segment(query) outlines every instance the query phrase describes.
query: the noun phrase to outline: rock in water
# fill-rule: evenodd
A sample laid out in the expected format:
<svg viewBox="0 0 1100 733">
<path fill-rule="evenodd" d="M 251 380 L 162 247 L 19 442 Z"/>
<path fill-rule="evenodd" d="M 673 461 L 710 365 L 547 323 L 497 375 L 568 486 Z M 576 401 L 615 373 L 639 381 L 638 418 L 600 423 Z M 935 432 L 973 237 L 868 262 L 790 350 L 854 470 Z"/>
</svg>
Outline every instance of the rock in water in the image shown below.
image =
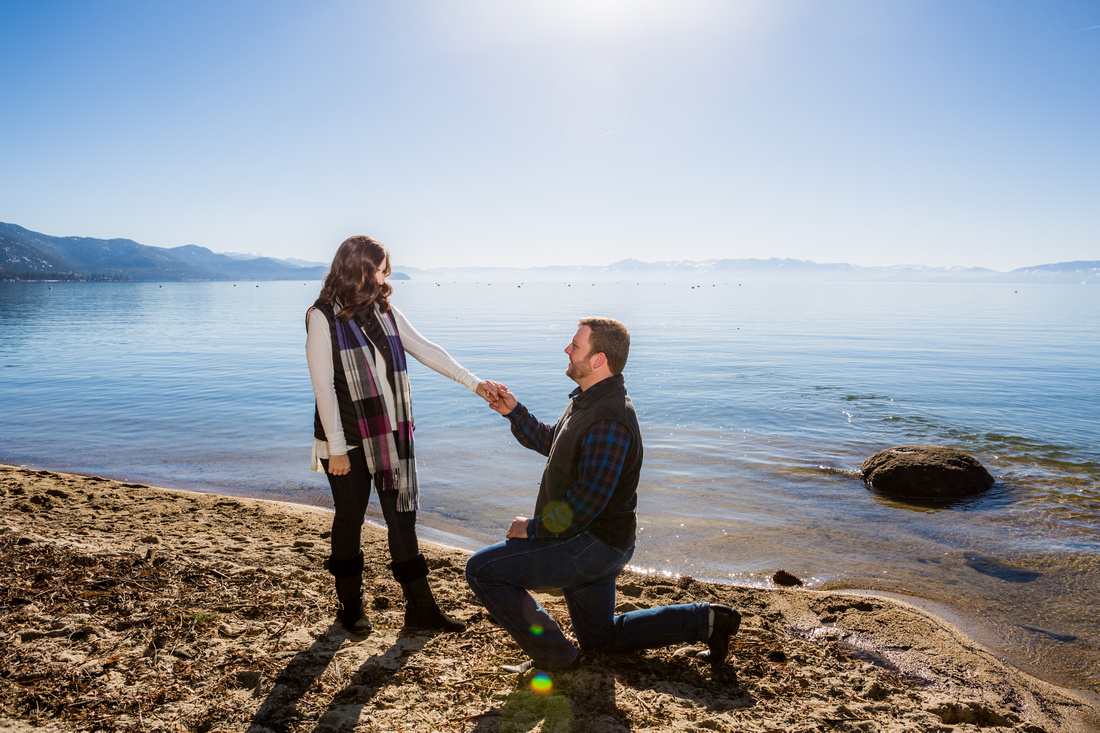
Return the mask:
<svg viewBox="0 0 1100 733">
<path fill-rule="evenodd" d="M 785 587 L 801 586 L 805 584 L 801 579 L 785 570 L 781 569 L 775 572 L 772 577 L 772 581 L 778 586 Z"/>
<path fill-rule="evenodd" d="M 881 451 L 865 460 L 861 466 L 863 481 L 868 487 L 892 496 L 932 500 L 957 498 L 976 495 L 988 490 L 995 480 L 978 461 L 969 455 L 951 448 L 931 446 L 900 446 Z"/>
</svg>

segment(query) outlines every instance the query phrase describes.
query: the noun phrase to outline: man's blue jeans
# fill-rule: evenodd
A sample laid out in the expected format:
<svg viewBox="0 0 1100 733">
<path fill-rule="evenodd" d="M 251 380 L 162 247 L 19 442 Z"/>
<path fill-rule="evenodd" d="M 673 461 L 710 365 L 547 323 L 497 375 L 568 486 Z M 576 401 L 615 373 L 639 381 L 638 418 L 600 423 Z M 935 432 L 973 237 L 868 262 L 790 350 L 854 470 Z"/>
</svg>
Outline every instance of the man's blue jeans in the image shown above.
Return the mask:
<svg viewBox="0 0 1100 733">
<path fill-rule="evenodd" d="M 547 540 L 511 539 L 486 548 L 472 555 L 466 564 L 466 575 L 472 590 L 496 621 L 504 627 L 540 669 L 553 670 L 569 665 L 577 656 L 577 651 L 550 615 L 527 591 L 562 589 L 578 643 L 584 651 L 617 653 L 707 640 L 709 633 L 709 603 L 696 603 L 667 606 L 615 615 L 615 579 L 632 557 L 634 547 L 624 552 L 608 545 L 588 532 L 565 540 Z"/>
</svg>

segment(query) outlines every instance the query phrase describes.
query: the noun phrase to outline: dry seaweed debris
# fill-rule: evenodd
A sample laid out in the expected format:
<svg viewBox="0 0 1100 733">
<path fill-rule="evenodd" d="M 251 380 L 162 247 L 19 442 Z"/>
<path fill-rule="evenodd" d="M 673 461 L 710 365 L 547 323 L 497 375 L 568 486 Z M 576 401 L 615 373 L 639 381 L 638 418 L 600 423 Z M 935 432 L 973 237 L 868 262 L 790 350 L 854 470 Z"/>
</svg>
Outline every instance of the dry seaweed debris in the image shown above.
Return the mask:
<svg viewBox="0 0 1100 733">
<path fill-rule="evenodd" d="M 0 708 L 12 717 L 59 730 L 306 731 L 322 726 L 334 730 L 525 730 L 542 720 L 542 730 L 662 730 L 673 728 L 733 730 L 746 711 L 780 697 L 816 691 L 834 694 L 822 678 L 821 645 L 776 632 L 766 618 L 746 630 L 733 646 L 741 668 L 712 671 L 694 656 L 698 648 L 669 649 L 625 657 L 599 656 L 582 671 L 562 676 L 553 694 L 537 694 L 523 680 L 496 675 L 496 666 L 517 657 L 504 632 L 481 613 L 473 614 L 468 632 L 446 637 L 400 632 L 400 612 L 383 613 L 373 637 L 357 642 L 331 627 L 323 574 L 301 571 L 288 574 L 247 567 L 227 573 L 209 563 L 151 550 L 144 554 L 81 549 L 11 532 L 0 535 L 5 635 L 15 636 L 0 654 Z M 874 670 L 866 686 L 868 701 L 904 693 L 906 682 L 896 675 Z M 867 669 L 854 669 L 846 656 L 832 647 L 830 676 L 866 677 Z M 377 608 L 396 606 L 391 585 L 378 576 L 373 583 Z M 546 597 L 547 605 L 560 607 L 560 599 Z"/>
<path fill-rule="evenodd" d="M 850 596 L 742 588 L 624 573 L 619 586 L 619 610 L 690 601 L 724 602 L 742 609 L 745 618 L 732 646 L 733 665 L 714 671 L 696 656 L 702 644 L 619 656 L 596 655 L 582 670 L 556 676 L 549 691 L 524 679 L 500 674 L 499 666 L 522 659 L 517 646 L 482 611 L 464 581 L 462 552 L 425 546 L 440 604 L 469 622 L 465 633 L 438 635 L 403 628 L 401 591 L 389 574 L 384 532 L 366 528 L 366 585 L 375 631 L 366 638 L 351 638 L 332 624 L 330 579 L 323 569 L 327 516 L 263 502 L 160 490 L 133 484 L 0 466 L 0 731 L 155 731 L 285 733 L 312 731 L 661 731 L 678 730 L 765 731 L 1040 730 L 1008 687 L 995 700 L 964 685 L 972 670 L 930 672 L 899 667 L 854 645 L 847 629 L 882 625 L 884 603 Z M 540 593 L 539 599 L 560 621 L 568 618 L 561 596 Z"/>
<path fill-rule="evenodd" d="M 272 676 L 278 672 L 278 660 L 264 647 L 277 646 L 281 631 L 310 619 L 320 620 L 319 595 L 299 579 L 278 577 L 255 568 L 228 574 L 206 563 L 148 553 L 143 557 L 130 553 L 90 552 L 9 534 L 0 537 L 5 586 L 0 590 L 0 605 L 5 611 L 4 626 L 17 643 L 5 644 L 0 661 L 6 683 L 0 689 L 2 708 L 36 724 L 49 720 L 72 723 L 75 730 L 124 729 L 131 721 L 140 728 L 152 709 L 184 724 L 185 729 L 200 729 L 202 721 L 188 719 L 196 697 L 216 703 L 225 691 L 253 685 L 265 674 Z M 262 637 L 269 642 L 246 654 L 220 641 L 244 635 Z M 35 643 L 45 639 L 57 640 L 55 645 Z"/>
</svg>

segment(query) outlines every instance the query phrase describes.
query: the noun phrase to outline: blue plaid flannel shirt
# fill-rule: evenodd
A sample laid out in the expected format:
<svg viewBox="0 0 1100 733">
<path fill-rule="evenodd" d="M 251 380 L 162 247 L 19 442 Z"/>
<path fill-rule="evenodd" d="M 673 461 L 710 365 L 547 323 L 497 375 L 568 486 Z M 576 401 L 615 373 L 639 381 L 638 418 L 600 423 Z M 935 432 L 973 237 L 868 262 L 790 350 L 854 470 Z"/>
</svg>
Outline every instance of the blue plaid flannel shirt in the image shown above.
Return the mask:
<svg viewBox="0 0 1100 733">
<path fill-rule="evenodd" d="M 529 520 L 527 529 L 528 539 L 564 539 L 582 533 L 607 505 L 616 486 L 624 465 L 631 442 L 631 434 L 619 423 L 612 420 L 603 420 L 594 423 L 582 442 L 578 470 L 578 479 L 567 493 L 564 503 L 557 505 L 558 511 L 571 512 L 571 517 L 534 517 Z M 513 434 L 522 445 L 545 456 L 549 455 L 552 442 L 553 428 L 538 421 L 521 403 L 508 416 Z M 548 525 L 566 527 L 558 533 L 547 529 Z M 570 395 L 571 399 L 581 393 L 578 387 Z"/>
</svg>

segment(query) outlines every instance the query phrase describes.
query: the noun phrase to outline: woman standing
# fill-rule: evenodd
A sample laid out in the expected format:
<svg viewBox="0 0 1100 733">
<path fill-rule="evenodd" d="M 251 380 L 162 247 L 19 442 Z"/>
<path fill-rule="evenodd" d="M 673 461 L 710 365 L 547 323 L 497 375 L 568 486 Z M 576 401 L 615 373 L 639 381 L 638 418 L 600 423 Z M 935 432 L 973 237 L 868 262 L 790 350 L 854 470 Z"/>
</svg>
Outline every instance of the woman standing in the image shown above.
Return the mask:
<svg viewBox="0 0 1100 733">
<path fill-rule="evenodd" d="M 445 350 L 422 337 L 388 301 L 393 287 L 385 281 L 391 270 L 387 251 L 378 241 L 364 235 L 344 240 L 337 252 L 318 299 L 307 313 L 307 359 L 316 400 L 312 470 L 326 472 L 335 506 L 328 569 L 335 579 L 338 602 L 337 620 L 351 633 L 366 634 L 372 628 L 363 611 L 361 531 L 373 482 L 387 527 L 393 577 L 401 584 L 406 601 L 405 625 L 453 631 L 463 631 L 465 624 L 442 613 L 427 582 L 428 567 L 419 549 L 415 526 L 418 492 L 409 386 L 405 352 L 435 371 L 454 380 L 484 398 L 495 385 L 481 380 L 457 363 Z"/>
</svg>

